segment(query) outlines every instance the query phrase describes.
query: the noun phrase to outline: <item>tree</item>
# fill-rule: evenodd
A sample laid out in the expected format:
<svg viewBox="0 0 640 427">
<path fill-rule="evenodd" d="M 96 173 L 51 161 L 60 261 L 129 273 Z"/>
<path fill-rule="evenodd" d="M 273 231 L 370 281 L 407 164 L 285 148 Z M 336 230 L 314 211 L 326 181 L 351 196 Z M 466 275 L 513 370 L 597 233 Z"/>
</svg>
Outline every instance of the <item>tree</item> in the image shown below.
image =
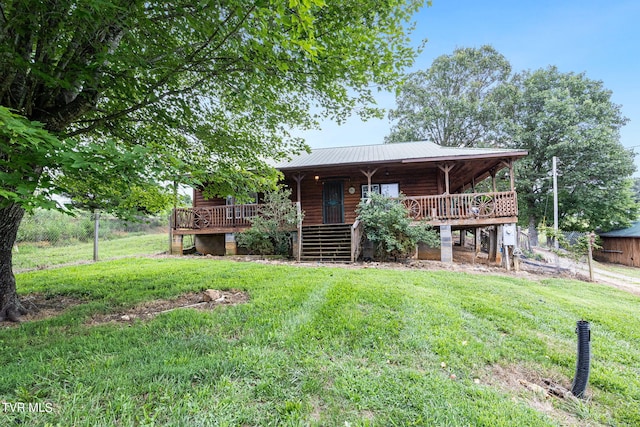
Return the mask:
<svg viewBox="0 0 640 427">
<path fill-rule="evenodd" d="M 568 231 L 608 230 L 627 225 L 638 216 L 638 206 L 634 199 L 631 176 L 634 171 L 633 152 L 626 150 L 619 141 L 619 130 L 626 122 L 620 107 L 611 101 L 611 92 L 603 87 L 602 82 L 591 80 L 583 74 L 561 73 L 555 67 L 518 73 L 508 79 L 510 68 L 507 61 L 492 48 L 486 46 L 480 49 L 457 49 L 454 54 L 437 58 L 429 70 L 410 75 L 397 100 L 399 106 L 389 115 L 398 121 L 386 142 L 428 139 L 439 144 L 456 146 L 473 145 L 499 146 L 528 150 L 529 155 L 516 165 L 520 217 L 529 225 L 533 243 L 537 244 L 536 226 L 552 217 L 551 161 L 554 155 L 560 159 L 558 180 L 559 188 L 560 227 Z"/>
<path fill-rule="evenodd" d="M 443 146 L 461 147 L 494 145 L 500 137 L 499 129 L 496 125 L 497 115 L 496 106 L 491 97 L 492 90 L 507 80 L 511 72 L 511 67 L 508 61 L 491 46 L 483 46 L 479 48 L 458 48 L 450 55 L 443 55 L 435 59 L 430 68 L 425 71 L 419 71 L 408 76 L 397 97 L 397 108 L 391 111 L 389 115 L 390 119 L 398 122 L 393 125 L 390 135 L 385 138 L 385 143 L 427 140 Z"/>
<path fill-rule="evenodd" d="M 384 2 L 375 0 L 343 1 L 304 0 L 157 1 L 141 0 L 6 0 L 0 6 L 0 102 L 2 118 L 0 132 L 0 318 L 15 318 L 22 308 L 16 294 L 11 265 L 11 248 L 24 210 L 49 203 L 51 193 L 67 191 L 65 178 L 93 175 L 126 188 L 179 179 L 190 184 L 202 182 L 214 173 L 211 192 L 222 195 L 273 188 L 278 174 L 264 159 L 278 159 L 305 148 L 303 141 L 291 135 L 291 129 L 317 127 L 319 114 L 341 121 L 355 110 L 365 117 L 380 114 L 373 103 L 372 88 L 393 89 L 403 68 L 411 64 L 416 53 L 408 44 L 407 23 L 422 1 Z"/>
<path fill-rule="evenodd" d="M 611 92 L 603 87 L 602 82 L 589 79 L 584 74 L 562 73 L 555 67 L 533 71 L 526 71 L 515 75 L 509 83 L 497 90 L 496 97 L 501 99 L 504 123 L 514 148 L 527 149 L 529 155 L 518 163 L 516 184 L 519 197 L 520 217 L 527 221 L 535 244 L 537 240 L 536 227 L 543 221 L 549 222 L 552 217 L 552 189 L 551 164 L 553 155 L 558 157 L 558 191 L 560 228 L 569 231 L 609 230 L 613 228 L 625 227 L 638 216 L 638 206 L 634 200 L 631 176 L 634 171 L 633 153 L 625 149 L 619 141 L 619 130 L 626 122 L 620 107 L 611 101 Z"/>
</svg>

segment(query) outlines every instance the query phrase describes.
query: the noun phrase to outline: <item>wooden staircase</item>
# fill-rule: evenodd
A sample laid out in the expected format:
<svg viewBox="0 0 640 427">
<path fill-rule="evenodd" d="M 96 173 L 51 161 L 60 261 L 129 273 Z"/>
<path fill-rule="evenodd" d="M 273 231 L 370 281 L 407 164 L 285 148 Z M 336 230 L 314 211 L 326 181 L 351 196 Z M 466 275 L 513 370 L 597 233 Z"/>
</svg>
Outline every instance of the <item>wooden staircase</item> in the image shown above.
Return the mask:
<svg viewBox="0 0 640 427">
<path fill-rule="evenodd" d="M 351 225 L 347 224 L 328 224 L 326 225 L 306 226 L 302 228 L 302 246 L 301 261 L 340 262 L 351 262 Z"/>
</svg>

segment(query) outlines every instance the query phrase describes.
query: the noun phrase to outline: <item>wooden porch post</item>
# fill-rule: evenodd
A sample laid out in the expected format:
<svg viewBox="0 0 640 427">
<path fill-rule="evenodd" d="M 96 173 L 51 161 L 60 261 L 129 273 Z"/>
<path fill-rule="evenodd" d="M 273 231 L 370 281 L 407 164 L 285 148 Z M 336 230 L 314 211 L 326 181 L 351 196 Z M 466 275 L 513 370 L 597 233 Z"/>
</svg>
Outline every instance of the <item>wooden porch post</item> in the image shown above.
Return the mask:
<svg viewBox="0 0 640 427">
<path fill-rule="evenodd" d="M 489 230 L 489 252 L 488 259 L 491 263 L 496 261 L 497 253 L 497 226 L 492 226 L 494 227 Z"/>
<path fill-rule="evenodd" d="M 494 194 L 496 191 L 497 193 L 497 184 L 496 175 L 496 171 L 497 170 L 493 169 L 490 171 L 490 175 L 492 179 L 492 186 Z"/>
<path fill-rule="evenodd" d="M 372 180 L 372 176 L 376 173 L 378 169 L 377 168 L 372 171 L 368 168 L 365 172 L 364 170 L 360 170 L 367 178 L 367 198 L 369 198 L 369 193 L 371 190 Z"/>
<path fill-rule="evenodd" d="M 449 172 L 456 166 L 448 163 L 443 164 L 445 165 L 438 165 L 438 168 L 444 172 L 445 176 L 445 194 L 449 194 L 450 190 Z"/>
<path fill-rule="evenodd" d="M 299 173 L 293 176 L 293 178 L 297 185 L 296 192 L 297 198 L 297 202 L 301 204 L 301 182 L 305 176 L 304 174 Z"/>
<path fill-rule="evenodd" d="M 510 182 L 510 189 L 511 191 L 515 191 L 515 182 L 514 167 L 514 163 L 513 159 L 508 161 L 502 161 L 503 165 L 509 168 Z"/>
<path fill-rule="evenodd" d="M 297 201 L 296 206 L 298 218 L 302 218 L 301 203 L 301 182 L 306 175 L 299 173 L 295 175 L 294 174 L 293 178 L 296 182 L 297 186 L 296 190 L 297 196 Z M 302 221 L 299 220 L 297 226 L 297 236 L 295 244 L 293 249 L 298 263 L 301 259 L 302 243 Z"/>
</svg>

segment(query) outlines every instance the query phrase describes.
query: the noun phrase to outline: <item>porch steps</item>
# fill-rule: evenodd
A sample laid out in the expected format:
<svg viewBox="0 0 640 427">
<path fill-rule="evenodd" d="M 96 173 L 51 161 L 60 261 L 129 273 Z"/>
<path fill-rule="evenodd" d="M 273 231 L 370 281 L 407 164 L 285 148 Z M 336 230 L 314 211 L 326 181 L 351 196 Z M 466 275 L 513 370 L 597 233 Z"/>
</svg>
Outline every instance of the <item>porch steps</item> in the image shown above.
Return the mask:
<svg viewBox="0 0 640 427">
<path fill-rule="evenodd" d="M 347 224 L 327 224 L 329 225 L 307 226 L 303 227 L 302 232 L 302 246 L 301 261 L 341 262 L 351 262 L 351 225 Z"/>
</svg>

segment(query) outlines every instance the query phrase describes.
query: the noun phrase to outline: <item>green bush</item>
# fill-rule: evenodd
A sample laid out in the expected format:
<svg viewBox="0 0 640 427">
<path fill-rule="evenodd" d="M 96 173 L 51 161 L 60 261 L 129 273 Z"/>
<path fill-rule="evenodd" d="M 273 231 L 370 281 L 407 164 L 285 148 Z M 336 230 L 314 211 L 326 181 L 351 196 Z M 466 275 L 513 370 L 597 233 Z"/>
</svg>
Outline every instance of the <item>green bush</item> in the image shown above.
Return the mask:
<svg viewBox="0 0 640 427">
<path fill-rule="evenodd" d="M 358 218 L 363 224 L 365 236 L 374 244 L 375 257 L 380 260 L 399 259 L 404 259 L 410 256 L 415 252 L 417 243 L 422 242 L 431 246 L 437 246 L 439 242 L 437 234 L 428 224 L 420 222 L 414 223 L 409 217 L 407 208 L 402 203 L 402 198 L 396 199 L 376 194 L 370 194 L 370 201 L 365 200 L 361 201 L 357 209 Z"/>
<path fill-rule="evenodd" d="M 296 230 L 298 225 L 302 220 L 303 213 L 298 214 L 297 208 L 290 200 L 291 190 L 282 188 L 265 194 L 265 202 L 261 207 L 258 215 L 250 220 L 252 225 L 250 229 L 237 234 L 236 238 L 238 246 L 246 248 L 252 254 L 266 255 L 271 254 L 289 256 L 292 248 L 292 231 Z"/>
</svg>

